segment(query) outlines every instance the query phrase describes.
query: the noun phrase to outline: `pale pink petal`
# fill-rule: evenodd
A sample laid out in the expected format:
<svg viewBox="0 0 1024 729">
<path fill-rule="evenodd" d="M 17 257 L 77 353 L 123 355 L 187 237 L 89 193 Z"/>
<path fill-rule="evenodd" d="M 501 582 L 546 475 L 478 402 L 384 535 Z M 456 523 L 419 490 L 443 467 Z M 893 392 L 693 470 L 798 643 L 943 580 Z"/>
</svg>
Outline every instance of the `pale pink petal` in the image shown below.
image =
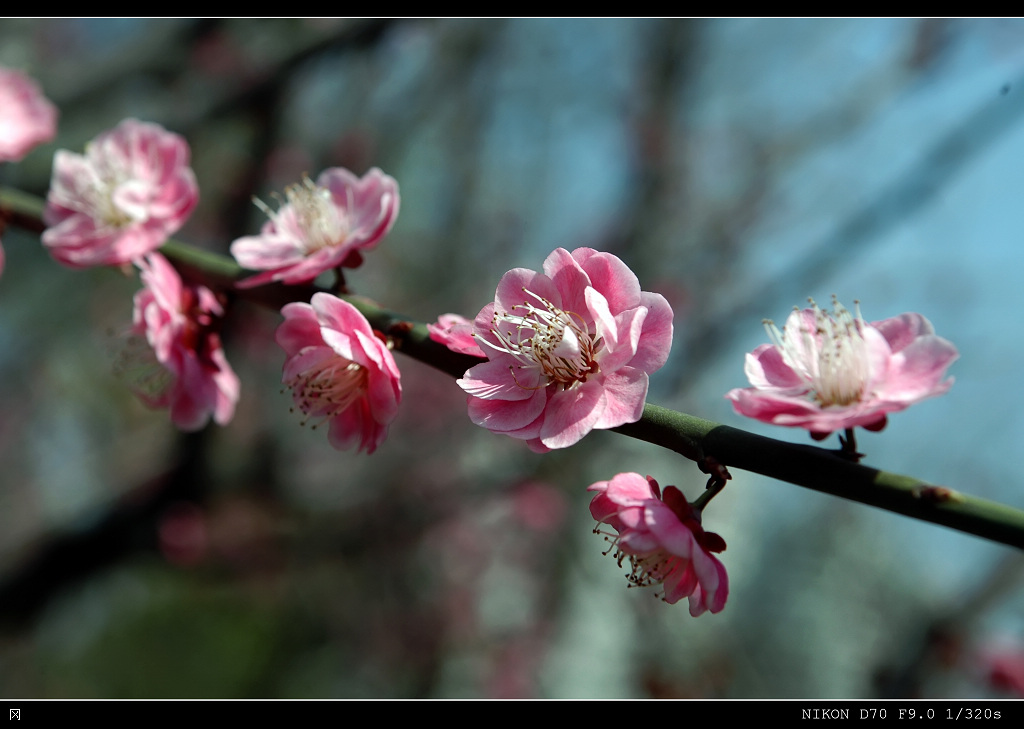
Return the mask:
<svg viewBox="0 0 1024 729">
<path fill-rule="evenodd" d="M 285 351 L 288 356 L 292 357 L 305 347 L 309 347 L 314 341 L 318 345 L 322 345 L 323 341 L 320 332 L 320 325 L 315 312 L 309 304 L 297 303 L 286 304 L 281 311 L 286 320 L 276 329 L 275 340 Z"/>
<path fill-rule="evenodd" d="M 503 360 L 493 360 L 471 367 L 457 383 L 468 394 L 481 399 L 509 401 L 519 401 L 533 398 L 538 389 L 540 374 L 534 370 L 522 370 L 519 375 L 515 373 L 515 365 Z"/>
<path fill-rule="evenodd" d="M 806 392 L 807 388 L 805 381 L 800 378 L 785 361 L 779 349 L 772 344 L 764 344 L 756 348 L 753 352 L 746 355 L 745 370 L 748 379 L 755 388 L 773 388 L 783 391 L 791 391 L 791 395 Z"/>
<path fill-rule="evenodd" d="M 457 314 L 444 314 L 439 317 L 437 324 L 427 324 L 427 329 L 432 340 L 442 344 L 454 352 L 482 357 L 487 356 L 473 335 L 474 323 Z"/>
<path fill-rule="evenodd" d="M 572 253 L 590 279 L 590 285 L 602 293 L 606 299 L 611 312 L 615 314 L 644 305 L 639 281 L 634 273 L 617 257 L 611 254 L 584 249 L 578 249 Z M 585 259 L 578 256 L 581 250 L 591 253 Z"/>
<path fill-rule="evenodd" d="M 946 370 L 959 356 L 958 351 L 951 343 L 937 336 L 925 335 L 905 347 L 892 358 L 892 376 L 879 394 L 889 399 L 910 402 L 944 393 L 952 384 L 952 378 L 943 381 Z"/>
<path fill-rule="evenodd" d="M 591 431 L 603 412 L 605 404 L 603 388 L 594 383 L 584 383 L 580 387 L 553 393 L 548 401 L 545 413 L 545 421 L 540 433 L 541 442 L 550 449 L 563 448 L 575 444 Z"/>
<path fill-rule="evenodd" d="M 641 306 L 648 310 L 643 322 L 643 328 L 640 334 L 636 349 L 636 354 L 630 364 L 649 373 L 653 373 L 662 367 L 667 360 L 673 340 L 673 312 L 667 300 L 659 294 L 648 292 L 641 292 Z"/>
<path fill-rule="evenodd" d="M 918 338 L 927 335 L 934 334 L 934 328 L 928 319 L 918 313 L 906 313 L 884 320 L 872 323 L 871 327 L 879 331 L 886 339 L 892 352 L 896 353 L 901 351 Z"/>
<path fill-rule="evenodd" d="M 469 415 L 472 422 L 495 432 L 505 432 L 516 431 L 532 424 L 545 409 L 547 402 L 547 395 L 542 391 L 532 391 L 526 400 L 511 401 L 472 398 L 469 403 Z"/>
<path fill-rule="evenodd" d="M 624 367 L 613 373 L 602 378 L 601 382 L 605 395 L 605 407 L 600 417 L 593 426 L 599 429 L 609 429 L 628 423 L 637 422 L 642 416 L 649 384 L 649 377 L 645 372 L 631 367 Z"/>
<path fill-rule="evenodd" d="M 586 311 L 585 291 L 591 284 L 589 277 L 572 254 L 565 249 L 558 248 L 548 256 L 543 265 L 543 270 L 560 294 L 557 299 L 548 296 L 556 306 L 566 311 L 572 311 L 580 314 Z M 586 257 L 594 253 L 593 249 L 581 248 L 576 251 Z"/>
</svg>

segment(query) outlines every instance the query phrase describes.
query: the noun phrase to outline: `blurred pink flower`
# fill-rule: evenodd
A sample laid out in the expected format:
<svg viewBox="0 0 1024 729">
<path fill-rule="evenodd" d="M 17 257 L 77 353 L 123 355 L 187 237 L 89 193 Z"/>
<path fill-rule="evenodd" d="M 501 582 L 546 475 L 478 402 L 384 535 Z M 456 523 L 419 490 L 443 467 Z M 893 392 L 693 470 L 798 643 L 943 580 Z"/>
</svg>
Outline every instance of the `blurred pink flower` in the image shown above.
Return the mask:
<svg viewBox="0 0 1024 729">
<path fill-rule="evenodd" d="M 954 378 L 944 379 L 947 368 L 959 355 L 953 344 L 935 335 L 931 323 L 920 314 L 910 313 L 868 324 L 863 319 L 857 306 L 855 317 L 833 298 L 833 314 L 822 311 L 812 300 L 812 308 L 792 312 L 781 333 L 770 320 L 765 324 L 772 343 L 762 345 L 746 356 L 745 372 L 753 387 L 732 389 L 727 395 L 738 413 L 769 423 L 806 428 L 818 437 L 859 425 L 877 431 L 886 425 L 887 413 L 899 411 L 920 400 L 947 392 Z"/>
<path fill-rule="evenodd" d="M 690 613 L 695 617 L 707 611 L 717 613 L 723 609 L 728 595 L 728 580 L 724 565 L 710 552 L 723 552 L 727 545 L 718 534 L 703 531 L 699 514 L 675 486 L 666 487 L 663 495 L 655 479 L 634 473 L 621 473 L 609 481 L 594 483 L 588 490 L 598 492 L 589 506 L 594 519 L 615 529 L 616 534 L 609 534 L 619 561 L 628 556 L 632 568 L 628 580 L 635 586 L 663 585 L 663 599 L 671 605 L 688 596 Z"/>
<path fill-rule="evenodd" d="M 225 358 L 218 331 L 224 309 L 211 290 L 203 286 L 185 285 L 172 265 L 160 253 L 151 253 L 138 263 L 145 288 L 136 293 L 134 300 L 133 333 L 144 336 L 164 371 L 162 376 L 137 378 L 135 392 L 152 407 L 170 407 L 172 421 L 183 430 L 197 430 L 207 423 L 211 415 L 217 424 L 224 425 L 232 420 L 240 389 L 239 380 Z"/>
<path fill-rule="evenodd" d="M 524 440 L 537 452 L 572 446 L 593 429 L 608 429 L 640 419 L 648 388 L 648 375 L 665 364 L 672 342 L 672 310 L 662 295 L 642 291 L 634 273 L 616 256 L 581 247 L 572 252 L 559 248 L 546 259 L 543 274 L 520 268 L 507 272 L 498 284 L 494 303 L 484 307 L 475 319 L 477 340 L 491 359 L 468 370 L 458 383 L 469 395 L 469 415 L 473 422 L 490 430 Z"/>
<path fill-rule="evenodd" d="M 240 265 L 249 269 L 266 271 L 240 282 L 240 287 L 251 287 L 273 281 L 295 284 L 311 281 L 322 272 L 341 266 L 355 267 L 361 263 L 361 251 L 373 248 L 390 230 L 398 214 L 400 202 L 397 181 L 375 167 L 360 179 L 345 168 L 330 168 L 322 173 L 315 184 L 308 177 L 285 190 L 286 201 L 276 213 L 258 199 L 255 203 L 271 218 L 264 224 L 260 235 L 239 238 L 231 246 L 231 252 Z"/>
<path fill-rule="evenodd" d="M 473 335 L 474 325 L 471 321 L 457 314 L 442 314 L 436 324 L 426 324 L 431 339 L 444 345 L 452 351 L 486 358 L 486 354 L 481 349 Z"/>
<path fill-rule="evenodd" d="M 310 303 L 289 303 L 282 310 L 285 320 L 276 331 L 276 339 L 287 355 L 282 380 L 292 391 L 295 403 L 308 417 L 329 420 L 329 441 L 334 448 L 341 450 L 353 447 L 371 454 L 386 440 L 389 425 L 396 416 L 401 397 L 400 373 L 389 349 L 374 333 L 369 323 L 353 305 L 328 293 L 316 293 Z"/>
<path fill-rule="evenodd" d="M 983 671 L 985 678 L 992 687 L 1004 692 L 1011 693 L 1024 698 L 1024 647 L 1010 643 L 988 646 L 979 652 L 978 660 Z"/>
<path fill-rule="evenodd" d="M 113 129 L 103 133 L 87 145 L 84 156 L 59 149 L 54 158 L 53 175 L 44 218 L 49 227 L 41 238 L 56 261 L 77 268 L 99 265 L 118 265 L 133 261 L 158 248 L 185 223 L 198 201 L 198 186 L 189 164 L 190 152 L 186 140 L 156 124 L 126 119 Z"/>
<path fill-rule="evenodd" d="M 19 161 L 36 145 L 52 140 L 55 136 L 58 112 L 55 106 L 45 98 L 37 83 L 26 75 L 11 69 L 0 67 L 0 161 Z"/>
</svg>

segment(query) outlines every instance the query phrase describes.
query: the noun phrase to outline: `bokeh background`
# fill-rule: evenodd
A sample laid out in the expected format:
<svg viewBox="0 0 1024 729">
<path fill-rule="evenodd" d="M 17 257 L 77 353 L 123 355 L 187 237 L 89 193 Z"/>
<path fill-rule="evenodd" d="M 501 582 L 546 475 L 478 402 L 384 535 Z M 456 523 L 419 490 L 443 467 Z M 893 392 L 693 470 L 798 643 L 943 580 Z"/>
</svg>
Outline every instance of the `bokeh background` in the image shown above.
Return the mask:
<svg viewBox="0 0 1024 729">
<path fill-rule="evenodd" d="M 704 480 L 693 464 L 648 444 L 597 431 L 574 448 L 541 456 L 468 423 L 462 391 L 445 375 L 401 357 L 405 402 L 387 443 L 372 457 L 331 450 L 322 431 L 302 426 L 279 382 L 283 356 L 271 339 L 280 314 L 242 303 L 234 308 L 225 333 L 227 356 L 242 379 L 242 399 L 233 423 L 187 436 L 137 402 L 115 373 L 138 281 L 110 270 L 68 271 L 50 260 L 36 237 L 10 228 L 3 233 L 8 265 L 0 282 L 0 694 L 10 697 L 976 697 L 1013 695 L 1009 676 L 1024 663 L 1024 570 L 1020 553 L 980 539 L 740 472 L 705 512 L 705 527 L 724 535 L 732 591 L 725 611 L 696 619 L 627 584 L 589 517 L 587 485 L 626 470 L 647 473 L 695 498 Z M 961 350 L 951 393 L 893 416 L 885 432 L 860 437 L 866 463 L 1024 507 L 1019 461 L 1024 434 L 1022 313 L 1024 309 L 1024 21 L 1000 20 L 21 20 L 0 20 L 0 64 L 31 73 L 62 111 L 57 141 L 0 170 L 0 182 L 45 196 L 55 149 L 74 149 L 128 116 L 158 122 L 189 139 L 201 205 L 177 238 L 220 252 L 264 222 L 252 201 L 330 166 L 380 167 L 399 181 L 403 206 L 393 233 L 348 279 L 353 289 L 423 321 L 449 311 L 474 316 L 508 268 L 538 267 L 553 248 L 587 246 L 613 252 L 675 307 L 676 333 L 671 360 L 652 380 L 650 401 L 797 443 L 807 435 L 740 419 L 722 395 L 744 383 L 743 354 L 766 340 L 761 318 L 780 320 L 805 299 L 859 301 L 869 321 L 918 310 Z"/>
</svg>

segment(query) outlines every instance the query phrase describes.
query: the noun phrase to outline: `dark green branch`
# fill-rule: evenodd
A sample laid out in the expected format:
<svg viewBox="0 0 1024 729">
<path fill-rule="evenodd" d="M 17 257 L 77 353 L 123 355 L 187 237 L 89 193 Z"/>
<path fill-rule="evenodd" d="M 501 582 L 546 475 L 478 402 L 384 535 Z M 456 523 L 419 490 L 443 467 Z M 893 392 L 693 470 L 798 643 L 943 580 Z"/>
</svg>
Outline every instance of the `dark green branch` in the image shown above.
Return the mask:
<svg viewBox="0 0 1024 729">
<path fill-rule="evenodd" d="M 640 421 L 613 429 L 617 432 L 675 451 L 706 469 L 711 459 L 732 468 L 747 470 L 815 490 L 949 527 L 1024 550 L 1024 511 L 911 478 L 857 464 L 835 451 L 809 445 L 799 445 L 768 438 L 647 403 Z M 250 274 L 229 258 L 170 240 L 161 250 L 188 279 L 276 309 L 291 301 L 307 301 L 318 289 L 312 286 L 285 286 L 278 284 L 247 289 L 234 288 L 235 283 Z M 397 350 L 458 378 L 480 358 L 458 354 L 431 340 L 425 324 L 383 308 L 368 299 L 356 296 L 341 296 L 359 309 L 374 328 L 393 338 Z M 41 231 L 42 201 L 15 191 L 0 189 L 0 217 L 10 224 Z"/>
</svg>

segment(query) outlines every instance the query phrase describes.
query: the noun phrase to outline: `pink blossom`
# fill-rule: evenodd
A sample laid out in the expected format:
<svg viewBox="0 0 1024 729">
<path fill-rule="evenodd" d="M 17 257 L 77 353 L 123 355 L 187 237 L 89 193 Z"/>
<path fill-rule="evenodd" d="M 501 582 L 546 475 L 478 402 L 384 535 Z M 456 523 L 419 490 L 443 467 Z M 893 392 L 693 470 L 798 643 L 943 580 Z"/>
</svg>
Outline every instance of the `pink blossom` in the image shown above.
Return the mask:
<svg viewBox="0 0 1024 729">
<path fill-rule="evenodd" d="M 79 268 L 97 265 L 117 265 L 136 260 L 159 247 L 185 223 L 198 201 L 198 186 L 189 164 L 190 150 L 185 140 L 155 124 L 126 119 L 113 129 L 101 134 L 88 144 L 84 156 L 61 150 L 55 154 L 53 175 L 44 218 L 49 227 L 43 234 L 42 240 L 57 261 L 71 267 Z"/>
<path fill-rule="evenodd" d="M 491 359 L 470 369 L 458 383 L 469 395 L 469 415 L 473 422 L 492 431 L 525 440 L 537 452 L 571 446 L 595 428 L 608 429 L 640 419 L 648 388 L 648 376 L 666 362 L 672 339 L 672 309 L 662 295 L 642 291 L 635 275 L 618 257 L 586 248 L 569 251 L 559 248 L 544 262 L 544 274 L 521 268 L 507 272 L 498 284 L 494 303 L 484 307 L 475 319 L 475 335 Z"/>
<path fill-rule="evenodd" d="M 887 413 L 899 411 L 916 402 L 948 391 L 954 378 L 944 379 L 947 368 L 959 355 L 953 344 L 935 335 L 931 323 L 920 314 L 910 313 L 867 324 L 856 307 L 856 317 L 833 298 L 833 314 L 822 311 L 812 300 L 812 308 L 792 312 L 781 333 L 770 320 L 765 324 L 772 343 L 762 345 L 746 356 L 745 372 L 753 387 L 732 390 L 727 395 L 738 413 L 769 423 L 806 428 L 817 436 L 858 426 L 879 431 L 886 423 Z"/>
<path fill-rule="evenodd" d="M 473 335 L 474 323 L 457 314 L 444 314 L 439 317 L 436 324 L 426 324 L 432 340 L 442 344 L 453 352 L 486 358 L 486 354 L 481 349 Z"/>
<path fill-rule="evenodd" d="M 594 483 L 588 490 L 598 492 L 589 506 L 594 519 L 613 528 L 616 534 L 609 534 L 619 562 L 628 557 L 631 564 L 630 583 L 636 586 L 663 585 L 663 599 L 671 605 L 688 596 L 690 613 L 695 617 L 707 611 L 717 613 L 723 609 L 728 595 L 728 579 L 724 566 L 711 552 L 723 552 L 727 546 L 718 534 L 704 531 L 700 522 L 701 516 L 675 486 L 666 487 L 663 495 L 657 482 L 649 476 L 645 478 L 636 473 L 621 473 L 609 481 Z"/>
<path fill-rule="evenodd" d="M 328 293 L 316 293 L 309 303 L 290 303 L 281 310 L 285 320 L 276 331 L 276 339 L 287 355 L 282 380 L 292 391 L 295 403 L 310 418 L 326 419 L 330 422 L 328 438 L 334 448 L 342 450 L 352 447 L 372 453 L 386 440 L 389 425 L 396 416 L 401 397 L 400 373 L 389 349 L 374 333 L 369 323 L 353 305 Z"/>
<path fill-rule="evenodd" d="M 331 168 L 322 173 L 315 184 L 308 177 L 285 190 L 286 201 L 276 213 L 259 200 L 255 202 L 270 218 L 264 225 L 260 235 L 240 238 L 231 245 L 231 253 L 242 267 L 266 272 L 242 281 L 240 287 L 250 287 L 273 281 L 295 284 L 311 281 L 322 272 L 341 266 L 358 266 L 361 262 L 361 251 L 373 248 L 391 229 L 399 211 L 399 195 L 396 180 L 374 167 L 360 179 L 345 168 Z"/>
<path fill-rule="evenodd" d="M 223 308 L 212 291 L 204 286 L 185 285 L 172 265 L 158 253 L 151 253 L 138 262 L 145 287 L 136 294 L 134 300 L 133 333 L 144 336 L 164 371 L 159 375 L 137 380 L 136 393 L 152 407 L 170 407 L 172 421 L 182 430 L 195 430 L 204 426 L 212 415 L 217 424 L 224 425 L 232 420 L 240 389 L 239 380 L 225 358 L 218 331 Z"/>
<path fill-rule="evenodd" d="M 36 145 L 52 140 L 55 136 L 58 112 L 55 106 L 45 98 L 36 82 L 18 71 L 0 67 L 0 161 L 19 161 Z"/>
<path fill-rule="evenodd" d="M 986 679 L 992 687 L 998 690 L 1024 697 L 1024 647 L 1010 643 L 1005 643 L 1001 645 L 991 645 L 979 651 L 978 660 Z"/>
</svg>

